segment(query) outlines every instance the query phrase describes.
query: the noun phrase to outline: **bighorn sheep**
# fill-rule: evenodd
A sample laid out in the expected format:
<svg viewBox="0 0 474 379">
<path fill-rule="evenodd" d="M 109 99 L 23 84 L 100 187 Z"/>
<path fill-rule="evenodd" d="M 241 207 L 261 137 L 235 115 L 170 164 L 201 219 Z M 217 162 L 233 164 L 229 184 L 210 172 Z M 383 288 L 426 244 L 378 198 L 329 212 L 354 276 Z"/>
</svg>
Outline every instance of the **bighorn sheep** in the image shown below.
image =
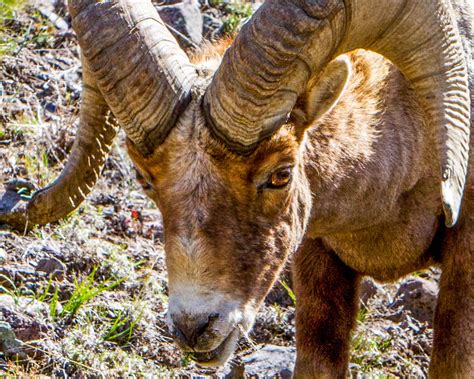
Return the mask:
<svg viewBox="0 0 474 379">
<path fill-rule="evenodd" d="M 430 372 L 433 378 L 472 377 L 474 360 L 473 331 L 474 165 L 468 161 L 473 74 L 472 68 L 473 12 L 471 0 L 358 0 L 268 0 L 245 25 L 223 57 L 215 74 L 209 61 L 200 68 L 192 64 L 165 27 L 148 0 L 71 0 L 68 5 L 83 54 L 83 93 L 78 136 L 63 174 L 50 186 L 36 193 L 31 201 L 3 211 L 1 221 L 18 225 L 43 224 L 60 219 L 77 207 L 93 187 L 116 132 L 115 118 L 128 134 L 128 148 L 145 189 L 163 213 L 169 281 L 169 321 L 177 343 L 204 364 L 222 364 L 232 354 L 241 330 L 249 330 L 259 307 L 289 255 L 294 252 L 294 278 L 297 297 L 297 357 L 295 377 L 344 377 L 347 369 L 350 337 L 357 306 L 357 287 L 362 274 L 387 281 L 437 262 L 442 266 L 441 288 L 435 318 L 435 335 Z M 370 49 L 389 59 L 399 70 L 374 54 L 360 51 L 344 55 L 358 48 Z"/>
</svg>

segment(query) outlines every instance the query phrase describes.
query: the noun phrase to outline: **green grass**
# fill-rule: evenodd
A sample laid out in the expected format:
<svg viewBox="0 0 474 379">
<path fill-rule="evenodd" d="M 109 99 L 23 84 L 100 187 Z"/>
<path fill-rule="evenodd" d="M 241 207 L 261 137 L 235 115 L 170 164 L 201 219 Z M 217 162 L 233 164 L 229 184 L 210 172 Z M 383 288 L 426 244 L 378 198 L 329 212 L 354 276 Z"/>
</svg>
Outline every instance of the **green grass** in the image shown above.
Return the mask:
<svg viewBox="0 0 474 379">
<path fill-rule="evenodd" d="M 5 285 L 0 284 L 0 294 L 2 293 L 7 295 L 11 297 L 16 305 L 18 305 L 20 301 L 20 298 L 25 297 L 31 297 L 33 301 L 34 294 L 31 290 L 16 286 L 13 280 L 6 276 L 0 273 L 0 281 L 4 283 Z"/>
<path fill-rule="evenodd" d="M 360 366 L 360 372 L 366 374 L 370 374 L 370 377 L 379 378 L 383 378 L 387 377 L 382 374 L 384 367 L 383 355 L 392 348 L 393 340 L 391 336 L 372 336 L 364 332 L 362 327 L 362 330 L 356 330 L 352 337 L 352 342 L 351 363 L 356 364 Z M 370 322 L 371 315 L 368 308 L 362 305 L 357 314 L 356 319 L 357 324 L 360 325 Z"/>
<path fill-rule="evenodd" d="M 15 12 L 22 9 L 26 3 L 25 0 L 2 0 L 0 3 L 0 21 L 2 26 L 4 22 L 9 19 L 13 19 Z"/>
<path fill-rule="evenodd" d="M 253 13 L 252 8 L 250 4 L 242 3 L 229 3 L 224 5 L 224 10 L 227 15 L 223 21 L 223 29 L 225 34 L 232 35 L 238 31 L 239 26 L 243 20 L 250 17 Z"/>
<path fill-rule="evenodd" d="M 34 10 L 31 6 L 33 2 L 29 0 L 0 0 L 0 61 L 4 56 L 18 53 L 26 45 L 31 44 L 36 48 L 50 48 L 54 46 L 54 38 L 55 28 L 49 20 L 41 15 L 39 11 Z"/>
<path fill-rule="evenodd" d="M 279 280 L 281 281 L 279 281 L 282 286 L 286 291 L 291 299 L 294 305 L 296 305 L 296 296 L 292 289 L 289 286 L 285 281 Z"/>
<path fill-rule="evenodd" d="M 50 166 L 47 152 L 43 148 L 39 147 L 39 151 L 35 154 L 26 154 L 24 158 L 25 166 L 28 173 L 29 177 L 36 177 L 37 182 L 40 187 L 44 187 L 56 177 L 56 173 L 54 173 Z"/>
<path fill-rule="evenodd" d="M 143 314 L 143 308 L 136 317 L 135 317 L 127 312 L 120 311 L 108 330 L 107 331 L 102 338 L 105 341 L 123 343 L 129 342 L 132 338 L 134 330 L 136 326 L 140 320 Z"/>
<path fill-rule="evenodd" d="M 40 302 L 49 303 L 49 312 L 52 319 L 56 319 L 58 310 L 59 298 L 58 287 L 55 288 L 52 294 L 50 292 L 52 284 L 53 279 L 51 274 L 44 290 L 38 291 L 36 298 L 36 300 Z"/>
<path fill-rule="evenodd" d="M 190 352 L 184 352 L 182 355 L 181 363 L 182 367 L 186 367 L 190 365 L 195 359 L 195 357 L 194 353 Z"/>
<path fill-rule="evenodd" d="M 365 320 L 368 313 L 368 309 L 366 307 L 362 306 L 358 311 L 356 318 L 356 322 L 359 324 L 363 324 Z"/>
<path fill-rule="evenodd" d="M 354 363 L 360 366 L 361 373 L 371 373 L 379 369 L 383 369 L 384 365 L 383 358 L 383 353 L 387 352 L 392 347 L 393 341 L 391 337 L 385 338 L 376 336 L 371 338 L 361 332 L 352 338 L 352 350 L 351 363 Z"/>
<path fill-rule="evenodd" d="M 74 284 L 75 288 L 71 296 L 64 305 L 59 317 L 64 317 L 68 315 L 74 316 L 84 304 L 91 300 L 100 294 L 106 291 L 112 290 L 125 280 L 126 276 L 114 281 L 106 281 L 97 285 L 94 283 L 94 279 L 97 269 L 95 267 L 90 274 L 80 281 L 75 277 Z"/>
<path fill-rule="evenodd" d="M 9 137 L 16 141 L 24 140 L 27 138 L 32 138 L 36 129 L 37 131 L 38 120 L 24 114 L 19 117 L 16 121 L 8 124 L 8 134 L 5 130 L 3 135 L 9 135 Z"/>
<path fill-rule="evenodd" d="M 17 47 L 18 43 L 14 35 L 10 33 L 7 27 L 7 23 L 15 18 L 15 14 L 19 11 L 25 6 L 26 2 L 25 0 L 1 0 L 0 3 L 0 60 L 4 55 L 12 53 Z"/>
<path fill-rule="evenodd" d="M 63 318 L 67 316 L 72 316 L 76 315 L 82 306 L 102 293 L 114 289 L 126 279 L 126 276 L 116 280 L 107 280 L 98 284 L 95 283 L 95 275 L 98 268 L 94 268 L 83 280 L 79 281 L 77 277 L 74 280 L 74 289 L 68 300 L 61 306 L 59 302 L 59 297 L 58 288 L 57 286 L 51 294 L 52 281 L 53 281 L 51 274 L 48 281 L 43 290 L 38 291 L 35 297 L 37 301 L 48 303 L 50 314 L 53 319 Z M 107 334 L 109 339 L 117 338 L 120 336 L 115 336 L 116 332 L 128 322 L 129 324 L 127 329 L 131 334 L 136 324 L 140 319 L 141 315 L 130 322 L 129 318 L 119 316 L 114 325 Z M 1 285 L 0 290 L 4 289 Z"/>
<path fill-rule="evenodd" d="M 58 288 L 56 288 L 51 299 L 49 303 L 49 307 L 50 315 L 53 319 L 56 318 L 58 311 L 58 305 L 59 301 Z"/>
</svg>

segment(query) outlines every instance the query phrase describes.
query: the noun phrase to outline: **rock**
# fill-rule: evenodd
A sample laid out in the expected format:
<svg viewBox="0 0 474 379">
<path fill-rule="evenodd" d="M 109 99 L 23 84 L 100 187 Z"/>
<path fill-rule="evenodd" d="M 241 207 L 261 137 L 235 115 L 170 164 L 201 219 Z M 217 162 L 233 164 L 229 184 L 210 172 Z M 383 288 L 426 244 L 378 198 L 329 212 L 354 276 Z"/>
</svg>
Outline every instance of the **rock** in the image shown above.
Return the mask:
<svg viewBox="0 0 474 379">
<path fill-rule="evenodd" d="M 282 347 L 274 345 L 267 345 L 251 355 L 243 359 L 247 375 L 251 375 L 261 377 L 270 377 L 291 378 L 294 367 L 296 352 L 295 348 L 291 347 Z"/>
<path fill-rule="evenodd" d="M 16 356 L 20 357 L 25 356 L 21 349 L 21 343 L 17 339 L 15 334 L 11 326 L 6 322 L 0 320 L 0 347 L 2 351 L 6 357 L 12 357 Z"/>
<path fill-rule="evenodd" d="M 47 102 L 44 107 L 45 110 L 51 113 L 56 113 L 58 109 L 58 105 L 52 102 Z"/>
<path fill-rule="evenodd" d="M 296 352 L 295 348 L 291 347 L 284 347 L 273 345 L 266 345 L 259 350 L 246 357 L 242 358 L 242 363 L 234 366 L 226 372 L 224 372 L 225 378 L 241 378 L 245 376 L 255 378 L 274 378 L 276 377 L 284 379 L 292 377 Z"/>
<path fill-rule="evenodd" d="M 8 323 L 14 332 L 17 339 L 25 342 L 35 340 L 41 339 L 43 335 L 51 330 L 51 321 L 48 304 L 30 298 L 20 297 L 14 297 L 7 295 L 0 295 L 0 321 Z M 59 303 L 57 311 L 61 311 Z"/>
<path fill-rule="evenodd" d="M 64 71 L 59 74 L 59 79 L 64 81 L 66 83 L 66 87 L 69 92 L 72 93 L 73 99 L 79 99 L 82 92 L 82 88 L 80 78 L 80 65 L 78 64 L 72 68 Z"/>
<path fill-rule="evenodd" d="M 203 14 L 203 37 L 208 40 L 215 40 L 219 38 L 221 34 L 221 29 L 223 25 L 223 24 L 222 20 L 207 13 Z"/>
<path fill-rule="evenodd" d="M 409 312 L 413 318 L 421 322 L 426 322 L 431 327 L 437 299 L 438 289 L 436 283 L 417 277 L 411 277 L 401 283 L 393 302 L 390 306 L 395 308 L 400 307 Z"/>
<path fill-rule="evenodd" d="M 156 7 L 161 17 L 177 40 L 181 47 L 185 49 L 198 47 L 201 43 L 203 38 L 203 19 L 197 1 L 193 0 L 183 0 L 182 2 L 171 5 L 157 6 Z"/>
<path fill-rule="evenodd" d="M 63 278 L 66 271 L 66 266 L 63 262 L 58 259 L 54 257 L 47 257 L 41 259 L 37 264 L 36 271 L 44 272 L 49 275 L 52 275 L 53 278 L 59 279 Z"/>
<path fill-rule="evenodd" d="M 360 301 L 365 305 L 367 305 L 368 300 L 372 298 L 378 293 L 381 288 L 381 286 L 370 278 L 364 278 L 360 286 Z"/>
<path fill-rule="evenodd" d="M 241 379 L 246 377 L 245 372 L 245 366 L 242 361 L 241 363 L 240 360 L 238 363 L 234 362 L 232 362 L 232 366 L 228 369 L 224 369 L 224 376 L 221 376 L 225 379 Z"/>
<path fill-rule="evenodd" d="M 28 266 L 12 265 L 4 265 L 0 267 L 0 285 L 10 289 L 20 286 L 20 284 L 26 282 L 27 278 L 30 279 L 35 279 L 37 275 L 33 269 Z"/>
<path fill-rule="evenodd" d="M 182 2 L 184 0 L 152 0 L 152 2 L 156 7 L 156 5 L 160 6 L 164 6 L 177 4 Z"/>
<path fill-rule="evenodd" d="M 68 23 L 61 17 L 46 7 L 39 7 L 39 12 L 46 18 L 58 29 L 62 31 L 66 31 L 70 28 L 69 27 Z"/>
<path fill-rule="evenodd" d="M 67 0 L 42 0 L 42 1 L 35 4 L 39 9 L 38 9 L 42 14 L 41 9 L 45 9 L 51 12 L 54 12 L 60 15 L 65 15 L 68 13 L 67 10 Z M 46 14 L 45 17 L 47 17 Z"/>
<path fill-rule="evenodd" d="M 279 306 L 270 306 L 264 305 L 261 309 L 256 318 L 254 326 L 250 334 L 255 343 L 262 344 L 272 343 L 275 336 L 278 336 L 278 340 L 293 343 L 295 333 L 294 318 L 295 314 L 293 310 Z"/>
<path fill-rule="evenodd" d="M 25 188 L 30 189 L 26 185 L 22 185 L 26 181 L 20 180 L 12 180 L 6 184 L 4 193 L 0 188 L 0 225 L 5 225 L 5 224 L 16 227 L 20 230 L 25 230 L 22 214 L 25 211 L 26 203 L 17 189 Z"/>
</svg>

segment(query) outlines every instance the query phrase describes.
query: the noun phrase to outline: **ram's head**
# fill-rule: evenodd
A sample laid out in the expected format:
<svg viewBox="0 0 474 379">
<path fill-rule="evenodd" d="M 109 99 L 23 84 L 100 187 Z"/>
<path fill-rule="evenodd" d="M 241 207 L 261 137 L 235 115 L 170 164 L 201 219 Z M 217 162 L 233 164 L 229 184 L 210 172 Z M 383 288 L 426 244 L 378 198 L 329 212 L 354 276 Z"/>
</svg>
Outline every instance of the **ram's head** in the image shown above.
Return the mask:
<svg viewBox="0 0 474 379">
<path fill-rule="evenodd" d="M 193 351 L 201 363 L 222 364 L 233 351 L 240 333 L 251 328 L 255 314 L 287 257 L 299 245 L 311 213 L 312 195 L 304 169 L 306 129 L 337 102 L 350 75 L 350 66 L 342 54 L 356 48 L 367 48 L 380 53 L 395 63 L 411 82 L 423 105 L 431 132 L 439 137 L 439 153 L 442 171 L 442 191 L 447 223 L 453 225 L 457 216 L 465 178 L 469 133 L 469 99 L 466 74 L 459 37 L 452 25 L 450 5 L 444 1 L 390 1 L 381 6 L 378 0 L 351 1 L 347 0 L 308 1 L 268 0 L 242 29 L 215 72 L 201 69 L 192 64 L 168 31 L 150 2 L 146 0 L 70 0 L 69 5 L 73 25 L 82 48 L 83 90 L 80 118 L 81 123 L 71 155 L 61 176 L 52 184 L 36 193 L 30 202 L 0 209 L 0 220 L 19 226 L 48 223 L 64 217 L 81 203 L 94 185 L 119 124 L 127 133 L 129 150 L 145 190 L 163 213 L 170 295 L 169 322 L 177 342 L 184 350 Z"/>
</svg>

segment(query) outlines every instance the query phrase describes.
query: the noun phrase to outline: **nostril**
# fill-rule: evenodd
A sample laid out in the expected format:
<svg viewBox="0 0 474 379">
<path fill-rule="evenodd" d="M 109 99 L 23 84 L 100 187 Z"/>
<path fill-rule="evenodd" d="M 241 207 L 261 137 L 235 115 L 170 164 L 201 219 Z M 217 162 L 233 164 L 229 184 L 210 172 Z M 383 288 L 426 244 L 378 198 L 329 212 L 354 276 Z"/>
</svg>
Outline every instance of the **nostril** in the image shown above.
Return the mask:
<svg viewBox="0 0 474 379">
<path fill-rule="evenodd" d="M 202 336 L 212 325 L 219 317 L 219 313 L 212 313 L 208 316 L 208 320 L 199 327 L 196 332 L 196 338 L 198 338 Z"/>
<path fill-rule="evenodd" d="M 210 324 L 215 321 L 220 317 L 220 314 L 218 313 L 211 313 L 208 317 L 208 321 Z"/>
<path fill-rule="evenodd" d="M 188 320 L 173 320 L 174 326 L 172 331 L 173 337 L 176 341 L 185 344 L 192 348 L 198 344 L 199 338 L 203 336 L 210 328 L 215 321 L 220 317 L 219 313 L 212 313 L 207 316 L 207 320 L 200 323 L 196 319 L 192 320 L 186 319 Z"/>
<path fill-rule="evenodd" d="M 200 337 L 205 333 L 209 326 L 209 322 L 205 322 L 207 323 L 201 325 L 196 331 L 195 336 L 195 338 L 199 338 Z"/>
</svg>

